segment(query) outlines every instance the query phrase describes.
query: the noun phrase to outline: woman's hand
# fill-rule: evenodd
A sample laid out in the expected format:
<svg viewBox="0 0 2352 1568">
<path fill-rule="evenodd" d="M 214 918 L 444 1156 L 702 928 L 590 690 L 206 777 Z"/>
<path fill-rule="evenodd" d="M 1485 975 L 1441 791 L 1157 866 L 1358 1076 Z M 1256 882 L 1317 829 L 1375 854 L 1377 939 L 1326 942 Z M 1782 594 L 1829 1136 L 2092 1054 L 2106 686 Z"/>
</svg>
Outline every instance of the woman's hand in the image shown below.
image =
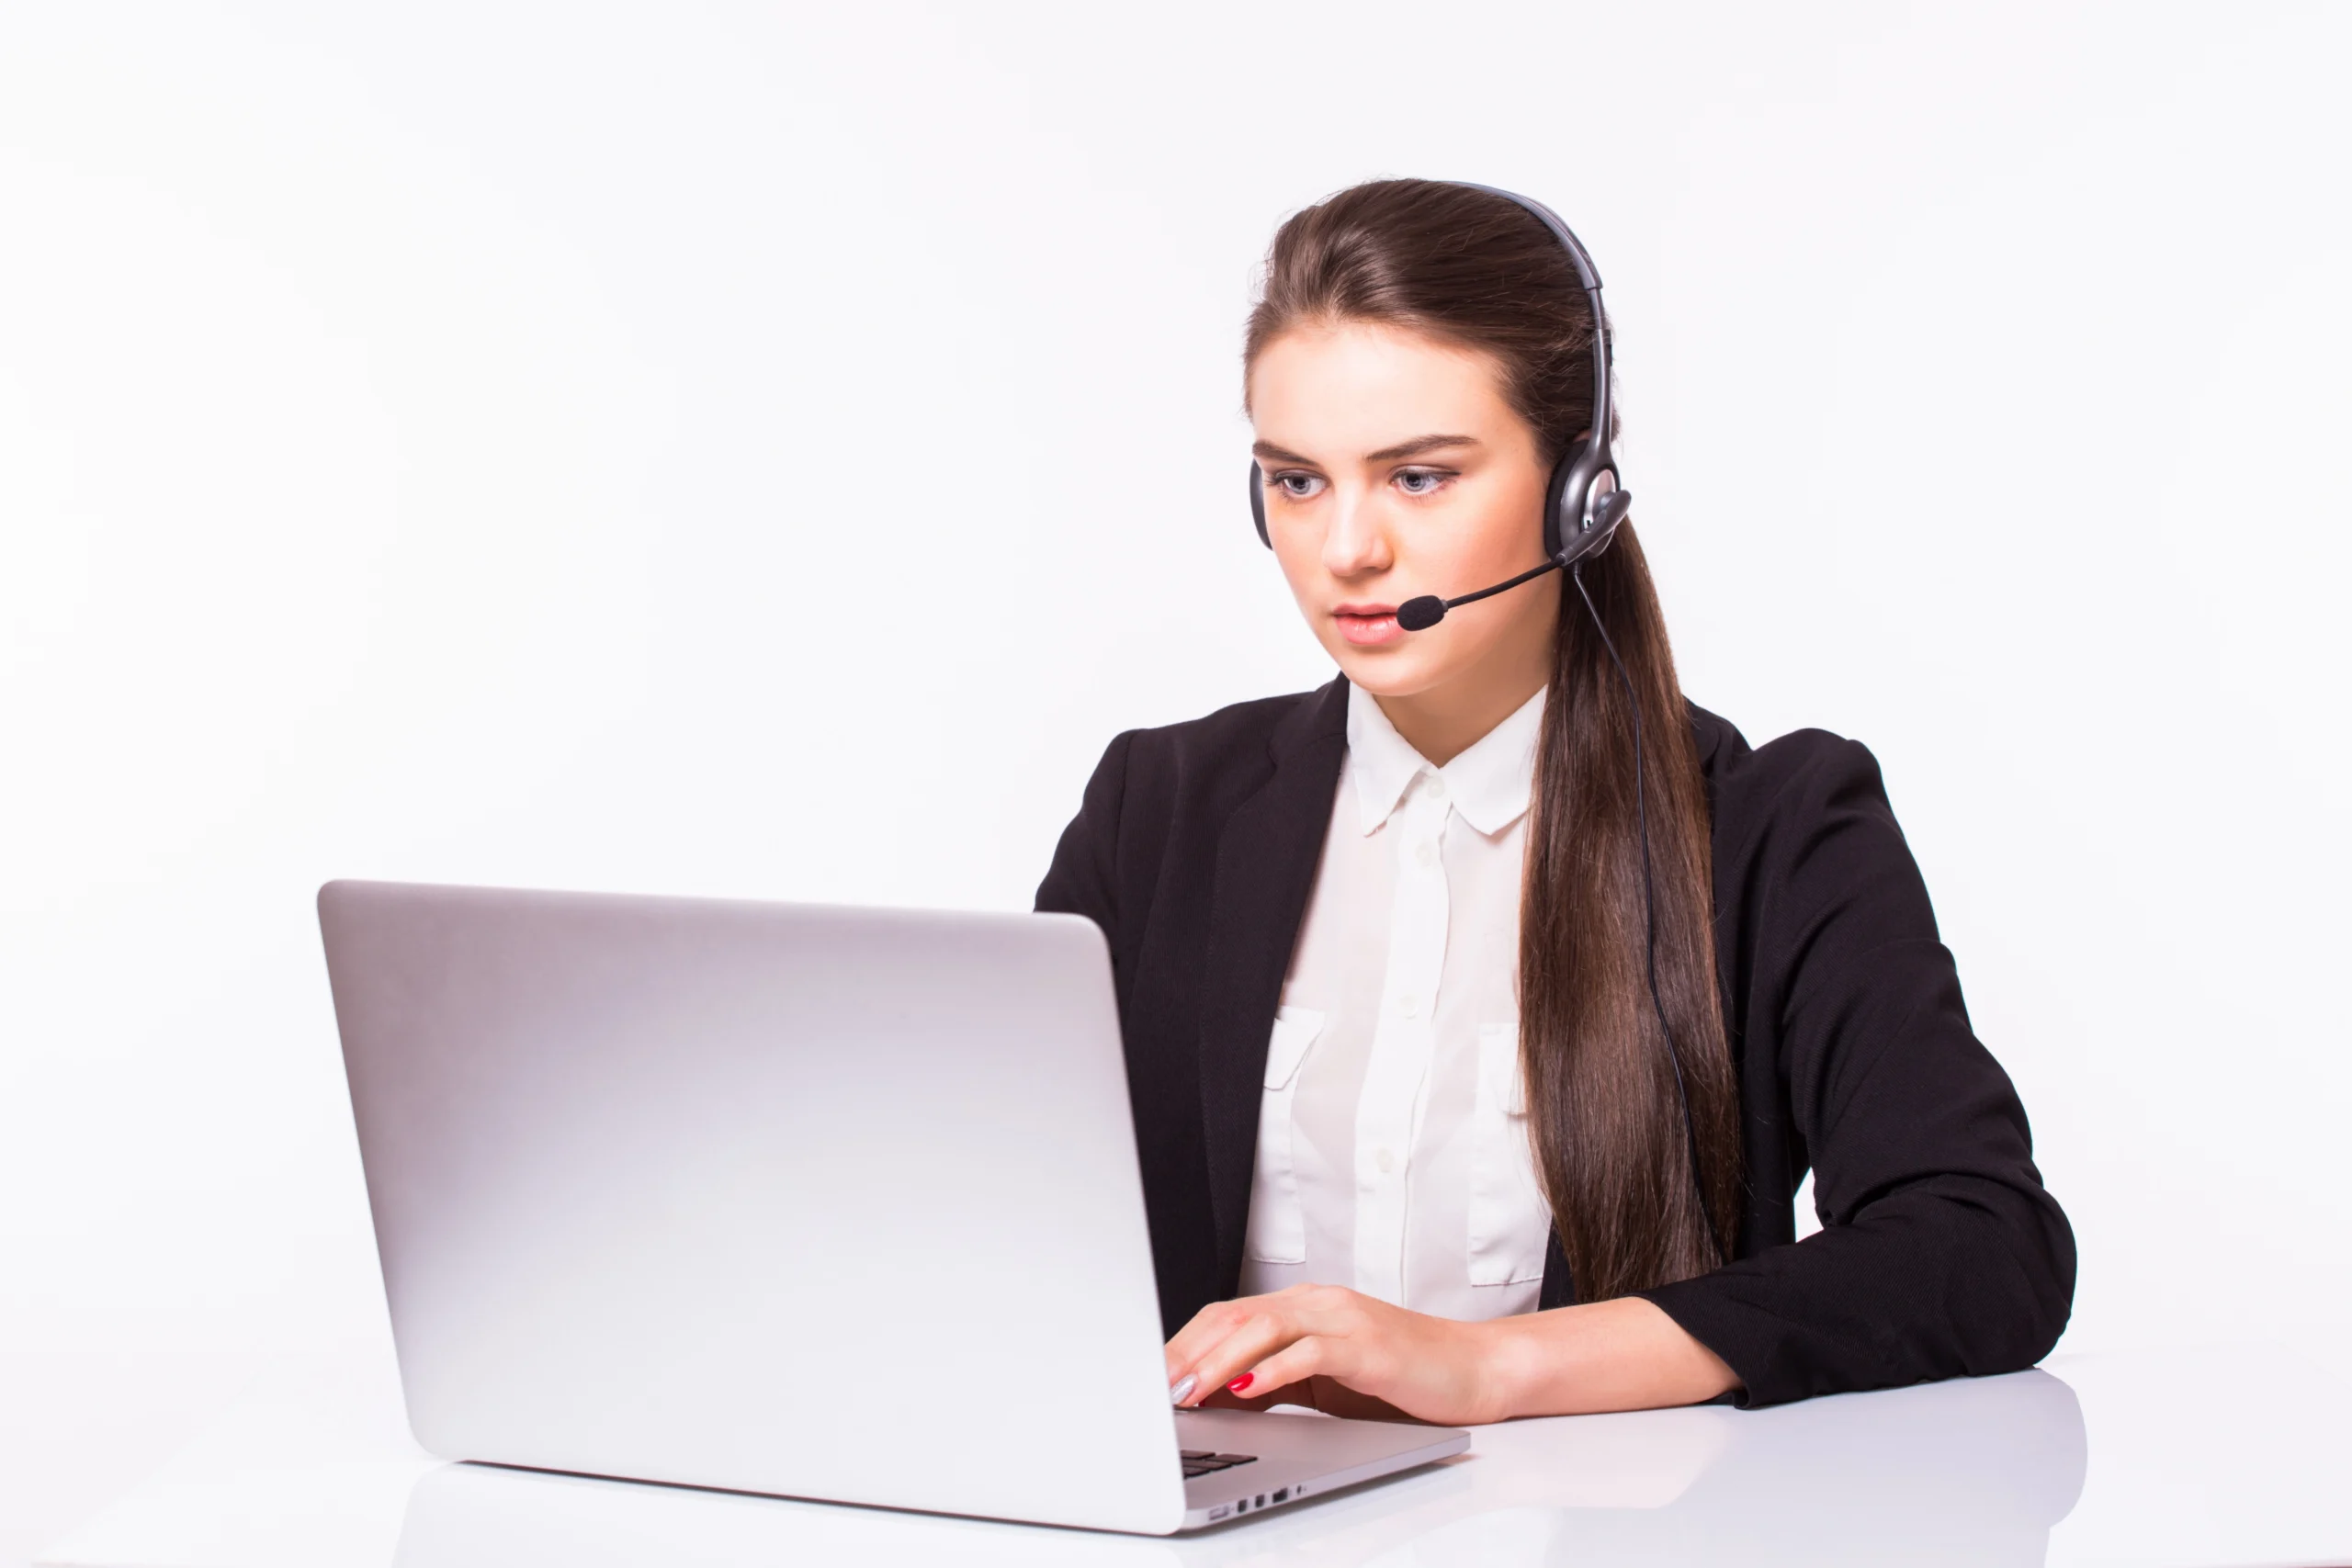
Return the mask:
<svg viewBox="0 0 2352 1568">
<path fill-rule="evenodd" d="M 1291 1402 L 1332 1407 L 1335 1414 L 1381 1413 L 1374 1400 L 1407 1416 L 1442 1424 L 1484 1423 L 1504 1416 L 1488 1383 L 1493 1325 L 1455 1321 L 1405 1310 L 1340 1286 L 1299 1285 L 1271 1294 L 1211 1304 L 1201 1311 L 1165 1348 L 1171 1395 L 1180 1406 L 1193 1407 L 1222 1391 L 1254 1405 L 1287 1388 Z M 1316 1396 L 1306 1385 L 1309 1379 L 1328 1380 L 1365 1397 L 1366 1409 Z M 1193 1385 L 1179 1398 L 1172 1392 L 1189 1377 Z"/>
<path fill-rule="evenodd" d="M 1288 1388 L 1290 1399 L 1344 1415 L 1397 1415 L 1448 1425 L 1482 1424 L 1512 1416 L 1637 1409 L 1702 1402 L 1739 1386 L 1732 1370 L 1647 1300 L 1627 1298 L 1485 1322 L 1463 1322 L 1411 1312 L 1340 1286 L 1304 1285 L 1204 1307 L 1165 1348 L 1172 1400 L 1188 1408 L 1221 1393 L 1255 1405 Z"/>
</svg>

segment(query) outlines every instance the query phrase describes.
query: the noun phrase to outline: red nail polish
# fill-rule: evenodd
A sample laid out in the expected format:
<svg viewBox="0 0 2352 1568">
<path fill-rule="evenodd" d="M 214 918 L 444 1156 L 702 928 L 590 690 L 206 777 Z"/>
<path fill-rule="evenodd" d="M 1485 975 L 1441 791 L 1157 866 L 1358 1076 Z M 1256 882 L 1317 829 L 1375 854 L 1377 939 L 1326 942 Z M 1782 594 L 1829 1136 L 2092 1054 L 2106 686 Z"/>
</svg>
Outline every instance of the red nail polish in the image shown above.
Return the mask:
<svg viewBox="0 0 2352 1568">
<path fill-rule="evenodd" d="M 1254 1382 L 1254 1374 L 1245 1372 L 1231 1382 L 1227 1385 L 1229 1392 L 1239 1393 L 1245 1391 Z"/>
</svg>

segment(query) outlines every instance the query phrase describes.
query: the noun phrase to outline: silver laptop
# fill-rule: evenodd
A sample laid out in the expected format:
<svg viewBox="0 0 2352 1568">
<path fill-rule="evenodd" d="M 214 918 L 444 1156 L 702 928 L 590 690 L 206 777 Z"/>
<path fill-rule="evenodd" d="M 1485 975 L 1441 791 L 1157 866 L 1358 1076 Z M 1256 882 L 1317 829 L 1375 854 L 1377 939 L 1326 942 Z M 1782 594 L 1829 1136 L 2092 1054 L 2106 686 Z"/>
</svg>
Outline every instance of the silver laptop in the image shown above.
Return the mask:
<svg viewBox="0 0 2352 1568">
<path fill-rule="evenodd" d="M 422 1446 L 443 1458 L 904 1508 L 1157 1534 L 1227 1523 L 1463 1451 L 1468 1434 L 1427 1427 L 1246 1411 L 1171 1412 L 1107 946 L 1080 917 L 907 911 L 334 882 L 319 893 L 321 921 L 410 1422 Z"/>
</svg>

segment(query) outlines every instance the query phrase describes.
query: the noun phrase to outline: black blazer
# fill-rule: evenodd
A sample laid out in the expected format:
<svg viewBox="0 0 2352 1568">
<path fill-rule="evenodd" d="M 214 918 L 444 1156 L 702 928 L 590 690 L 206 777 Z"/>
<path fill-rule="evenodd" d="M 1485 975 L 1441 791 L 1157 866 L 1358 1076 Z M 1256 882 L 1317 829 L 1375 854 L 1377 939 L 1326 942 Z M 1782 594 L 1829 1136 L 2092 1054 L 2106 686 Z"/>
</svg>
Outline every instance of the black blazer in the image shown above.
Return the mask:
<svg viewBox="0 0 2352 1568">
<path fill-rule="evenodd" d="M 1702 1277 L 1641 1292 L 1733 1367 L 1747 1404 L 2026 1367 L 2048 1352 L 2069 1316 L 2075 1268 L 2072 1230 L 2032 1165 L 2027 1119 L 2007 1077 L 1971 1032 L 1951 953 L 1940 944 L 1927 893 L 1864 747 L 1819 730 L 1798 731 L 1754 750 L 1726 720 L 1690 708 L 1711 809 L 1718 964 L 1741 1101 L 1748 1189 L 1733 1262 Z M 1107 935 L 1114 967 L 1163 1320 L 1170 1332 L 1238 1289 L 1266 1052 L 1278 998 L 1317 871 L 1345 749 L 1345 678 L 1317 691 L 1238 705 L 1188 723 L 1121 734 L 1107 748 L 1035 897 L 1037 908 L 1088 915 Z M 1792 1196 L 1811 1168 L 1822 1231 L 1795 1243 Z M 1575 1300 L 1555 1234 L 1540 1299 L 1546 1308 Z"/>
</svg>

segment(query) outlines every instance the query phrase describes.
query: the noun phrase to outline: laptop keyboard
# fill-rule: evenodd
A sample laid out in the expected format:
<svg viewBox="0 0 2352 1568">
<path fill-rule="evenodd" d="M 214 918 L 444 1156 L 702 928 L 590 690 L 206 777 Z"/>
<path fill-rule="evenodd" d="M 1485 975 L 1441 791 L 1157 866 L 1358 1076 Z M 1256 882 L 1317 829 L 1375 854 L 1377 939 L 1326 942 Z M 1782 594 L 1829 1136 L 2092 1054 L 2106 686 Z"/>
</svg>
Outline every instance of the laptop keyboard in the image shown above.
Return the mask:
<svg viewBox="0 0 2352 1568">
<path fill-rule="evenodd" d="M 1181 1450 L 1184 1478 L 1188 1480 L 1256 1461 L 1256 1456 L 1219 1453 L 1204 1450 Z"/>
</svg>

